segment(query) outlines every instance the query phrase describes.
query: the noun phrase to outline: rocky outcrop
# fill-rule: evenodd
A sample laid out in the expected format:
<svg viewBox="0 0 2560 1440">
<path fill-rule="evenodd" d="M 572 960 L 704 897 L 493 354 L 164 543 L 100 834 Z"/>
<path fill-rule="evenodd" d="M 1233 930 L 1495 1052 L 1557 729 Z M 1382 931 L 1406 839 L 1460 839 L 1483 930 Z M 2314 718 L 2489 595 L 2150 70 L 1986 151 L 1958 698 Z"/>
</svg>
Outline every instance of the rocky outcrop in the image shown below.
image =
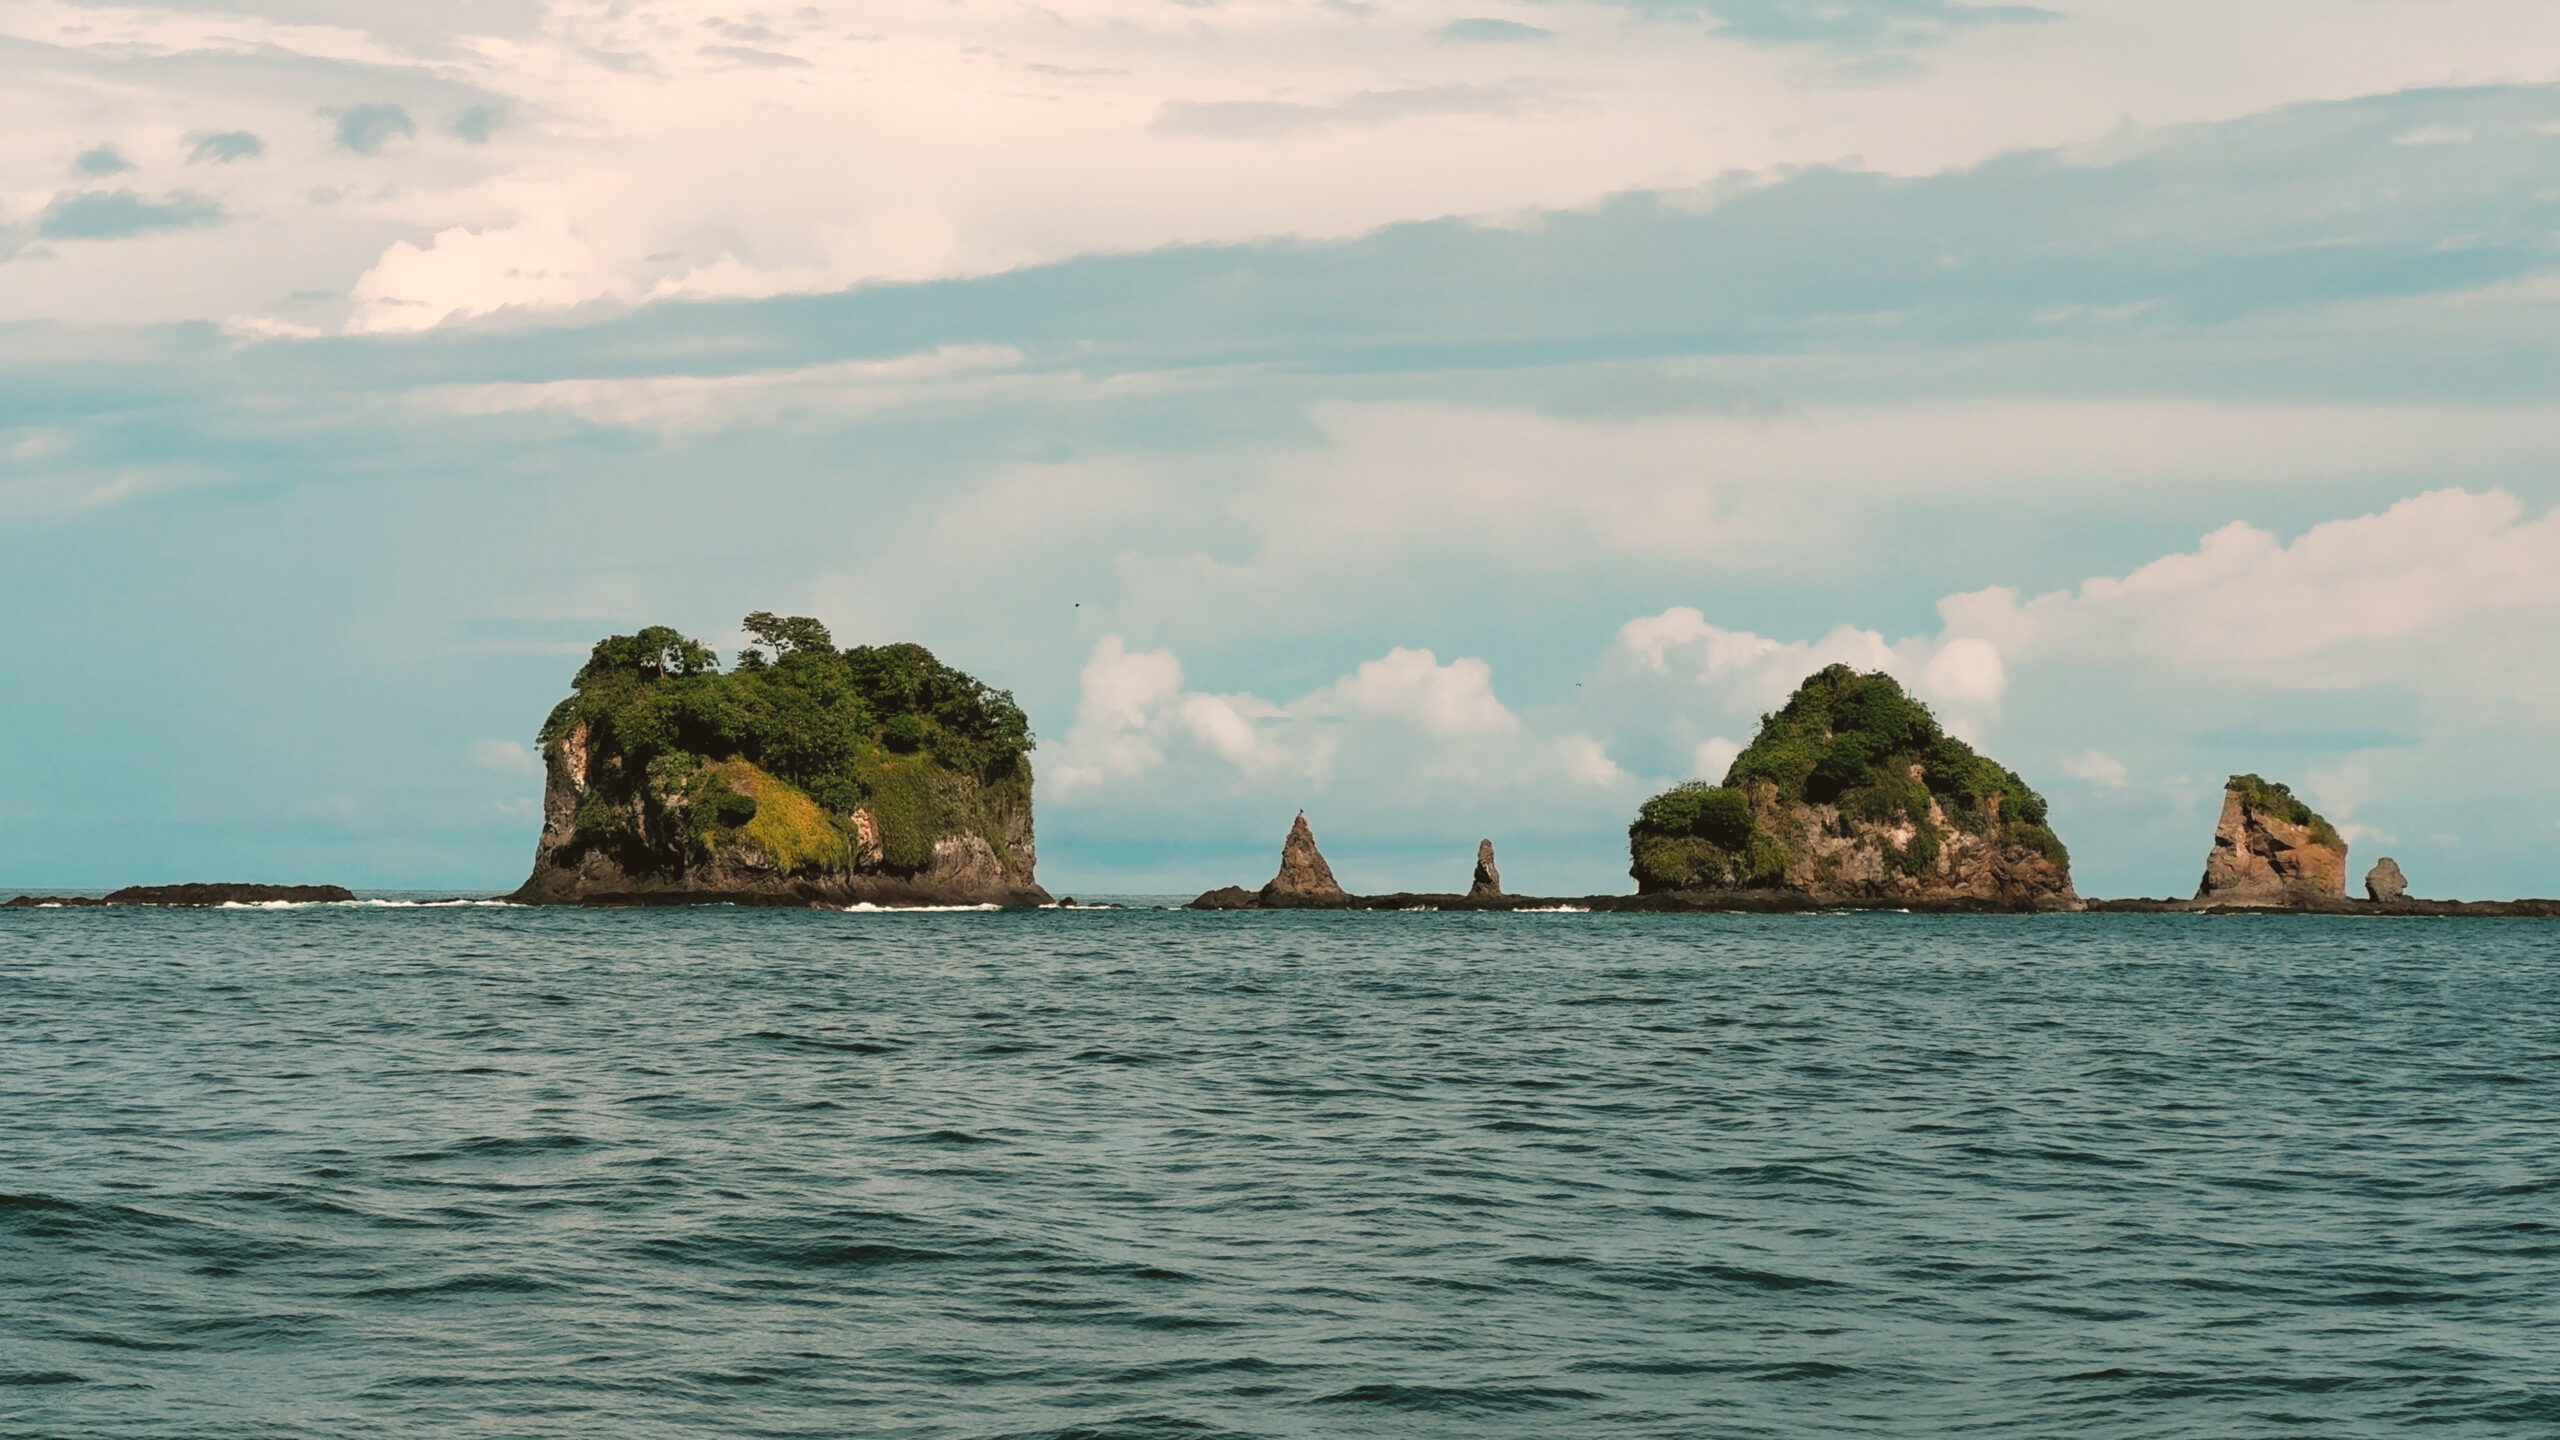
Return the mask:
<svg viewBox="0 0 2560 1440">
<path fill-rule="evenodd" d="M 1256 896 L 1261 908 L 1346 908 L 1351 898 L 1340 885 L 1318 849 L 1304 813 L 1298 813 L 1284 841 L 1279 871 Z"/>
<path fill-rule="evenodd" d="M 2364 881 L 2366 896 L 2369 902 L 2386 903 L 2401 900 L 2407 897 L 2408 888 L 2406 877 L 2393 858 L 2383 857 L 2369 870 Z"/>
<path fill-rule="evenodd" d="M 1475 867 L 1467 897 L 1472 900 L 1499 899 L 1503 894 L 1499 871 L 1497 867 L 1493 842 L 1488 838 L 1480 841 Z"/>
<path fill-rule="evenodd" d="M 1361 908 L 1361 899 L 1351 895 L 1339 884 L 1318 848 L 1303 812 L 1298 813 L 1284 840 L 1279 870 L 1272 880 L 1255 892 L 1236 886 L 1219 887 L 1196 897 L 1187 908 L 1202 910 L 1304 909 L 1338 909 Z"/>
<path fill-rule="evenodd" d="M 2059 847 L 2016 842 L 1995 822 L 1970 830 L 1947 813 L 1945 798 L 1932 795 L 1923 813 L 1882 820 L 1862 820 L 1837 804 L 1785 803 L 1773 782 L 1759 781 L 1747 790 L 1755 824 L 1779 840 L 1788 853 L 1778 873 L 1778 888 L 1799 891 L 1821 902 L 1880 901 L 1975 902 L 1986 907 L 2011 909 L 2072 908 L 2079 902 Z M 1995 815 L 2003 796 L 1990 801 Z"/>
<path fill-rule="evenodd" d="M 714 784 L 680 788 L 672 794 L 641 788 L 612 795 L 596 772 L 604 763 L 584 726 L 575 727 L 546 749 L 545 822 L 530 877 L 509 899 L 518 903 L 611 906 L 726 903 L 748 905 L 1045 905 L 1051 899 L 1033 878 L 1036 854 L 1027 778 L 1018 790 L 968 784 L 965 777 L 944 777 L 943 789 L 961 792 L 954 807 L 975 824 L 929 835 L 925 863 L 898 868 L 884 852 L 881 822 L 863 805 L 835 817 L 795 788 L 743 761 L 713 765 Z M 706 804 L 731 804 L 727 795 L 746 802 L 737 825 L 699 823 Z"/>
<path fill-rule="evenodd" d="M 1886 675 L 1833 666 L 1807 678 L 1783 708 L 1765 717 L 1753 744 L 1739 754 L 1721 784 L 1687 783 L 1648 800 L 1629 831 L 1631 868 L 1640 896 L 1785 892 L 1812 906 L 1848 904 L 2005 910 L 2077 909 L 2067 851 L 2048 825 L 2045 802 L 2021 777 L 1944 732 L 1929 711 Z"/>
<path fill-rule="evenodd" d="M 2284 786 L 2249 774 L 2232 776 L 2227 784 L 2221 815 L 2194 902 L 2201 905 L 2282 908 L 2344 899 L 2348 845 L 2330 824 Z"/>
<path fill-rule="evenodd" d="M 172 885 L 124 887 L 103 897 L 46 897 L 21 895 L 5 903 L 11 907 L 56 906 L 70 907 L 127 906 L 178 908 L 207 908 L 229 905 L 297 904 L 347 902 L 356 898 L 351 890 L 335 885 L 281 885 L 201 882 Z"/>
</svg>

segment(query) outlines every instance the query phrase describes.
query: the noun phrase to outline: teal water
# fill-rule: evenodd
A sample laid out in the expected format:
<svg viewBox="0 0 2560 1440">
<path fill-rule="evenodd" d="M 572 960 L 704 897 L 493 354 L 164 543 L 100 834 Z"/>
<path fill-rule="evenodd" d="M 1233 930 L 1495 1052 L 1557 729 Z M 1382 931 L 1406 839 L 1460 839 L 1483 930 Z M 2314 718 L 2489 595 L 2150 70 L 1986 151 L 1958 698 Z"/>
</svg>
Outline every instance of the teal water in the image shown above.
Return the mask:
<svg viewBox="0 0 2560 1440">
<path fill-rule="evenodd" d="M 2304 918 L 1035 913 L 611 912 L 319 907 L 254 912 L 0 911 L 0 1432 L 12 1436 L 894 1436 L 898 1437 L 2513 1436 L 2560 1433 L 2560 924 Z"/>
</svg>

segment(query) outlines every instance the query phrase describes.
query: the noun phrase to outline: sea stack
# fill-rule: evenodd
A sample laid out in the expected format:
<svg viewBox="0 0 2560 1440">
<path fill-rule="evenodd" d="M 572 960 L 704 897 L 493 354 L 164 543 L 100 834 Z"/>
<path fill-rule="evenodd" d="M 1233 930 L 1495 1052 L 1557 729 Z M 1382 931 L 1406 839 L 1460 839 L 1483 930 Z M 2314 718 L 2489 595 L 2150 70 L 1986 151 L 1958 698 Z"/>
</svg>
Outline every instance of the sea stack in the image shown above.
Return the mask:
<svg viewBox="0 0 2560 1440">
<path fill-rule="evenodd" d="M 1503 893 L 1493 844 L 1488 837 L 1480 841 L 1475 867 L 1467 897 L 1471 900 L 1502 899 Z"/>
<path fill-rule="evenodd" d="M 2384 856 L 2370 869 L 2364 880 L 2367 900 L 2376 904 L 2406 899 L 2408 889 L 2406 877 L 2393 858 Z"/>
<path fill-rule="evenodd" d="M 1259 893 L 1257 899 L 1261 908 L 1346 908 L 1351 898 L 1338 882 L 1318 849 L 1304 813 L 1298 813 L 1284 842 L 1279 872 Z"/>
<path fill-rule="evenodd" d="M 2274 908 L 2312 906 L 2345 899 L 2347 844 L 2332 825 L 2280 783 L 2269 782 L 2254 774 L 2241 774 L 2227 781 L 2222 812 L 2195 899 L 2198 904 Z"/>
<path fill-rule="evenodd" d="M 1686 783 L 1647 800 L 1629 830 L 1631 872 L 1643 896 L 1769 891 L 1808 904 L 1917 904 L 2004 911 L 2082 908 L 2070 879 L 2068 853 L 2049 825 L 2045 801 L 2021 777 L 1950 734 L 1890 676 L 1833 665 L 1807 678 L 1782 708 L 1766 716 L 1751 745 L 1737 756 L 1720 784 Z"/>
</svg>

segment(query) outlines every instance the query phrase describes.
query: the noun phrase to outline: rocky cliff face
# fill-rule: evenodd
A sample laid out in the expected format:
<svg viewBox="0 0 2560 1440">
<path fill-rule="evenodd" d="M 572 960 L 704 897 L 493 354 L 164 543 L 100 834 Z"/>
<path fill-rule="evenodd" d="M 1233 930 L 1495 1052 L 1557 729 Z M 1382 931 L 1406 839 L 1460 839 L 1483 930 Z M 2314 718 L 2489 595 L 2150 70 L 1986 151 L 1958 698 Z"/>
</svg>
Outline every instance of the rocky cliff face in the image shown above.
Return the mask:
<svg viewBox="0 0 2560 1440">
<path fill-rule="evenodd" d="M 2404 873 L 2392 857 L 2383 857 L 2369 870 L 2364 881 L 2368 900 L 2379 904 L 2407 899 L 2408 884 Z"/>
<path fill-rule="evenodd" d="M 1493 843 L 1487 838 L 1480 841 L 1476 861 L 1467 898 L 1477 900 L 1499 899 L 1504 895 Z"/>
<path fill-rule="evenodd" d="M 1187 908 L 1209 910 L 1295 909 L 1352 909 L 1358 901 L 1340 886 L 1317 846 L 1303 811 L 1297 815 L 1284 840 L 1280 867 L 1275 877 L 1257 892 L 1238 886 L 1219 887 L 1196 898 Z"/>
<path fill-rule="evenodd" d="M 544 821 L 531 876 L 511 899 L 534 904 L 1045 904 L 1050 897 L 1036 884 L 1028 726 L 1008 696 L 943 666 L 919 646 L 860 647 L 838 653 L 817 621 L 757 613 L 745 625 L 773 654 L 750 650 L 724 675 L 711 652 L 673 632 L 655 629 L 602 641 L 543 731 L 546 778 Z"/>
<path fill-rule="evenodd" d="M 2067 851 L 2046 824 L 2045 802 L 2023 779 L 1950 736 L 1888 676 L 1833 666 L 1807 679 L 1734 762 L 1721 785 L 1687 784 L 1648 801 L 1629 832 L 1632 870 L 1641 894 L 1713 891 L 1793 891 L 1818 902 L 1903 902 L 2005 909 L 2075 908 Z"/>
<path fill-rule="evenodd" d="M 1779 886 L 1827 900 L 1973 901 L 1992 908 L 2063 907 L 2077 901 L 2065 861 L 2046 847 L 2014 840 L 1997 821 L 1998 796 L 1980 829 L 1967 829 L 1948 814 L 1943 798 L 1932 796 L 1924 813 L 1863 821 L 1835 804 L 1785 803 L 1773 782 L 1758 781 L 1748 789 L 1755 823 L 1780 840 L 1787 857 L 1778 875 Z"/>
<path fill-rule="evenodd" d="M 1350 897 L 1337 881 L 1317 846 L 1304 813 L 1299 813 L 1284 840 L 1280 867 L 1275 877 L 1262 888 L 1257 897 L 1261 908 L 1340 908 L 1348 905 Z"/>
<path fill-rule="evenodd" d="M 2344 900 L 2348 846 L 2329 823 L 2292 794 L 2288 787 L 2250 775 L 2232 776 L 2226 788 L 2221 816 L 2194 901 L 2201 904 L 2279 907 Z"/>
<path fill-rule="evenodd" d="M 712 784 L 653 794 L 644 787 L 610 793 L 585 727 L 577 727 L 546 748 L 545 822 L 531 876 L 509 899 L 531 904 L 1046 904 L 1050 897 L 1033 880 L 1036 858 L 1028 782 L 998 791 L 956 776 L 942 785 L 969 826 L 930 835 L 925 863 L 900 867 L 886 856 L 880 820 L 867 805 L 833 816 L 795 788 L 742 761 L 716 766 Z M 705 817 L 711 805 L 727 805 L 727 816 Z M 752 810 L 725 799 L 753 801 Z"/>
</svg>

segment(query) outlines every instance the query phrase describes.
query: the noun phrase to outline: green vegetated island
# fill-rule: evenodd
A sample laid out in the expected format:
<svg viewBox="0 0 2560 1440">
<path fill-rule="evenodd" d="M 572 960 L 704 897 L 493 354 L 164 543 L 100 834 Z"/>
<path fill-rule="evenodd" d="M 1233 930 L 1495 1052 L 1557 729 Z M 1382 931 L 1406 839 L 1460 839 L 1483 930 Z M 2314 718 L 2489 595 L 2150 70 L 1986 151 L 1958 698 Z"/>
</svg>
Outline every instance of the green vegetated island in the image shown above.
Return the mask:
<svg viewBox="0 0 2560 1440">
<path fill-rule="evenodd" d="M 1048 904 L 1050 897 L 1036 884 L 1029 723 L 1016 702 L 911 643 L 837 649 L 826 627 L 814 619 L 754 612 L 743 623 L 753 641 L 724 672 L 714 651 L 668 627 L 601 640 L 539 732 L 546 777 L 543 825 L 530 878 L 509 898 L 532 904 Z"/>
<path fill-rule="evenodd" d="M 911 643 L 838 649 L 820 621 L 756 611 L 743 621 L 752 642 L 726 670 L 713 650 L 665 626 L 600 640 L 539 732 L 546 790 L 532 873 L 510 900 L 541 905 L 1049 905 L 1035 879 L 1031 728 L 1015 701 Z M 2413 899 L 2398 865 L 2387 857 L 2366 873 L 2364 899 L 2347 898 L 2347 842 L 2283 784 L 2232 776 L 2196 895 L 2186 900 L 2083 900 L 2044 800 L 2019 774 L 1953 736 L 1890 676 L 1833 665 L 1810 676 L 1762 724 L 1719 782 L 1688 781 L 1644 801 L 1627 833 L 1634 894 L 1542 898 L 1504 890 L 1491 840 L 1481 842 L 1466 891 L 1356 895 L 1339 884 L 1301 813 L 1284 839 L 1279 872 L 1258 890 L 1224 886 L 1190 902 L 1194 909 L 1532 909 L 1778 911 L 1843 908 L 1978 911 L 2291 909 L 2350 914 L 2560 914 L 2560 901 L 2448 902 Z M 18 896 L 9 906 L 289 903 L 347 893 L 249 885 L 135 887 L 100 898 Z"/>
</svg>

